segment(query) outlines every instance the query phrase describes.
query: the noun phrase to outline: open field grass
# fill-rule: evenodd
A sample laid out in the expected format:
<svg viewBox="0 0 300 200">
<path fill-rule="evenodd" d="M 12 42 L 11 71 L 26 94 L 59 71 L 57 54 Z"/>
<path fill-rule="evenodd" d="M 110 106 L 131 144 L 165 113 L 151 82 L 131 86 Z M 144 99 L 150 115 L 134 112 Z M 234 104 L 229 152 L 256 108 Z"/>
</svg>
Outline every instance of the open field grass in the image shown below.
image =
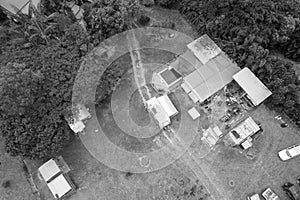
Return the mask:
<svg viewBox="0 0 300 200">
<path fill-rule="evenodd" d="M 7 154 L 6 154 L 3 141 L 1 141 L 0 144 L 0 184 L 1 182 L 0 191 L 0 200 L 35 200 L 35 196 L 33 194 L 29 183 L 26 178 L 23 167 L 23 163 L 19 157 L 12 157 Z M 9 181 L 9 183 L 5 189 L 4 185 L 3 185 L 5 181 Z"/>
</svg>

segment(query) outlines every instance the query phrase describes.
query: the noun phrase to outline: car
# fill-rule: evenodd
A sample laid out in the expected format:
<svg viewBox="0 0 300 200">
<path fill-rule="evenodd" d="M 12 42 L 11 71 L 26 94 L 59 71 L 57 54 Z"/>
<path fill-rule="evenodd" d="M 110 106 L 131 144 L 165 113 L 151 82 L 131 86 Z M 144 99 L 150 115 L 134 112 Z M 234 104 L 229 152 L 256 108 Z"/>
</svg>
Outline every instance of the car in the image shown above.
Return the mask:
<svg viewBox="0 0 300 200">
<path fill-rule="evenodd" d="M 300 145 L 296 144 L 294 145 L 289 147 L 278 152 L 278 154 L 281 160 L 285 161 L 295 157 L 299 155 L 300 155 Z"/>
<path fill-rule="evenodd" d="M 289 197 L 292 200 L 300 200 L 300 192 L 299 188 L 295 185 L 289 182 L 288 182 L 286 183 L 282 186 L 282 187 L 285 192 Z"/>
<path fill-rule="evenodd" d="M 262 193 L 262 197 L 263 196 L 265 200 L 280 200 L 279 196 L 274 192 L 270 189 L 272 188 L 268 188 Z"/>
<path fill-rule="evenodd" d="M 249 197 L 248 195 L 247 200 L 261 200 L 259 194 L 255 194 Z"/>
</svg>

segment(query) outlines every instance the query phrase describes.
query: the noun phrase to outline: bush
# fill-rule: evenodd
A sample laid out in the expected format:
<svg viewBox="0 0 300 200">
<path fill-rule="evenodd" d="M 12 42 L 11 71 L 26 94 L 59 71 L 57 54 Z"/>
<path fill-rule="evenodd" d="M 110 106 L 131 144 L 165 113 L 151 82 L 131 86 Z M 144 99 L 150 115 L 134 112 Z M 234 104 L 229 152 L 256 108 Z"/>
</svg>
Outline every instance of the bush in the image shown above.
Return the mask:
<svg viewBox="0 0 300 200">
<path fill-rule="evenodd" d="M 151 18 L 145 15 L 141 15 L 139 19 L 138 18 L 138 23 L 143 26 L 147 25 L 148 23 L 149 25 L 150 19 Z"/>
<path fill-rule="evenodd" d="M 6 180 L 2 182 L 2 187 L 5 188 L 9 188 L 11 186 L 11 182 L 8 180 Z"/>
<path fill-rule="evenodd" d="M 178 5 L 179 0 L 155 0 L 155 4 L 160 6 L 166 8 L 170 9 L 176 7 L 177 3 Z"/>
<path fill-rule="evenodd" d="M 155 4 L 154 1 L 155 0 L 140 0 L 140 4 L 146 6 L 147 7 L 151 7 Z"/>
</svg>

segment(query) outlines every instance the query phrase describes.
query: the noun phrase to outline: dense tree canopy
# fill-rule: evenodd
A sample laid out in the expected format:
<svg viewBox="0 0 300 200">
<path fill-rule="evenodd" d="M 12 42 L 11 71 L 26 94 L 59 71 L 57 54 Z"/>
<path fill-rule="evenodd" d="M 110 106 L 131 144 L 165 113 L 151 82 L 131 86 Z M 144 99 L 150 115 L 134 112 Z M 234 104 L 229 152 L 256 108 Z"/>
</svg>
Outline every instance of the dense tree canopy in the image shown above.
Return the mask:
<svg viewBox="0 0 300 200">
<path fill-rule="evenodd" d="M 84 19 L 87 25 L 87 29 L 92 36 L 99 41 L 107 38 L 117 33 L 119 33 L 131 27 L 134 18 L 138 12 L 138 7 L 137 0 L 112 0 L 102 1 L 98 0 L 90 4 L 86 4 L 84 7 L 85 12 L 84 13 Z"/>
<path fill-rule="evenodd" d="M 86 36 L 80 25 L 74 24 L 67 30 L 67 34 L 61 38 L 61 42 L 53 41 L 46 45 L 40 45 L 28 48 L 20 46 L 7 46 L 0 57 L 1 75 L 1 92 L 0 113 L 1 129 L 6 141 L 6 150 L 13 155 L 20 155 L 31 158 L 40 158 L 52 156 L 61 150 L 64 144 L 69 140 L 71 132 L 64 118 L 71 105 L 72 88 L 74 80 L 82 58 L 80 57 L 87 52 L 82 52 L 81 46 L 85 44 Z"/>
<path fill-rule="evenodd" d="M 240 45 L 256 42 L 264 48 L 270 49 L 275 48 L 290 50 L 282 52 L 292 58 L 298 59 L 299 56 L 291 54 L 291 52 L 297 53 L 298 48 L 300 44 L 299 38 L 300 18 L 300 2 L 296 0 L 281 1 L 277 0 L 265 0 L 261 1 L 257 0 L 205 0 L 201 1 L 189 0 L 184 0 L 181 4 L 181 12 L 186 15 L 189 20 L 194 24 L 200 33 L 205 32 L 209 33 L 212 37 L 234 42 Z"/>
</svg>

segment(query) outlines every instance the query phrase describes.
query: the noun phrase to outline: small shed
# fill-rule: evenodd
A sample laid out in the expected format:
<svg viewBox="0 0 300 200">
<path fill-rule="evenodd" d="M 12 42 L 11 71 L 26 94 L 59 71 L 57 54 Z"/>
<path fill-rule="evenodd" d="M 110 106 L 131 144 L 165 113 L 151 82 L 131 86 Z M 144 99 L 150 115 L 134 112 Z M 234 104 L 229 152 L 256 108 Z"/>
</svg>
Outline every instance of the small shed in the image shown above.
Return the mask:
<svg viewBox="0 0 300 200">
<path fill-rule="evenodd" d="M 198 110 L 194 107 L 190 109 L 189 108 L 188 113 L 192 118 L 194 120 L 200 117 L 200 112 L 199 114 Z"/>
<path fill-rule="evenodd" d="M 48 187 L 55 198 L 58 199 L 75 190 L 75 186 L 72 182 L 67 174 L 63 172 L 63 171 L 54 159 L 50 159 L 50 160 L 43 164 L 38 170 L 41 175 L 47 184 Z M 58 158 L 61 159 L 59 160 L 64 162 L 62 158 Z"/>
<path fill-rule="evenodd" d="M 154 88 L 158 91 L 169 92 L 173 90 L 180 85 L 182 79 L 182 75 L 180 73 L 170 66 L 168 66 L 160 71 L 156 72 L 153 73 L 151 82 Z"/>
<path fill-rule="evenodd" d="M 244 68 L 239 72 L 234 75 L 233 78 L 240 86 L 245 92 L 246 92 L 247 96 L 255 106 L 259 105 L 261 103 L 271 95 L 272 93 L 253 73 L 249 68 Z"/>
<path fill-rule="evenodd" d="M 74 133 L 78 133 L 83 131 L 85 127 L 84 121 L 90 118 L 91 116 L 91 115 L 87 107 L 83 105 L 80 104 L 76 106 L 73 111 L 73 116 L 70 118 L 66 119 L 68 122 L 70 128 L 72 129 Z"/>
<path fill-rule="evenodd" d="M 211 148 L 213 148 L 217 143 L 221 137 L 222 135 L 222 133 L 219 127 L 217 126 L 216 126 L 212 128 L 210 127 L 206 130 L 204 131 L 203 135 L 204 136 L 200 139 Z"/>
<path fill-rule="evenodd" d="M 52 178 L 58 174 L 61 173 L 61 170 L 54 159 L 51 159 L 45 163 L 40 167 L 39 168 L 38 170 L 41 175 L 46 182 L 49 182 L 51 179 Z"/>
<path fill-rule="evenodd" d="M 163 128 L 171 123 L 170 117 L 172 117 L 179 113 L 169 98 L 168 95 L 164 95 L 157 98 L 155 97 L 153 97 L 147 101 L 147 106 L 149 111 L 151 112 L 161 128 Z"/>
<path fill-rule="evenodd" d="M 64 196 L 68 193 L 74 189 L 73 184 L 69 181 L 69 177 L 63 174 L 61 174 L 58 176 L 49 183 L 47 184 L 51 192 L 56 199 L 59 199 Z"/>
<path fill-rule="evenodd" d="M 83 131 L 85 127 L 85 124 L 81 121 L 74 121 L 73 123 L 69 123 L 69 127 L 71 128 L 74 133 L 79 133 Z"/>
<path fill-rule="evenodd" d="M 261 129 L 251 117 L 249 117 L 244 121 L 230 131 L 228 135 L 230 141 L 233 146 L 240 145 L 250 137 L 256 133 Z M 247 146 L 249 145 L 246 142 Z"/>
</svg>

